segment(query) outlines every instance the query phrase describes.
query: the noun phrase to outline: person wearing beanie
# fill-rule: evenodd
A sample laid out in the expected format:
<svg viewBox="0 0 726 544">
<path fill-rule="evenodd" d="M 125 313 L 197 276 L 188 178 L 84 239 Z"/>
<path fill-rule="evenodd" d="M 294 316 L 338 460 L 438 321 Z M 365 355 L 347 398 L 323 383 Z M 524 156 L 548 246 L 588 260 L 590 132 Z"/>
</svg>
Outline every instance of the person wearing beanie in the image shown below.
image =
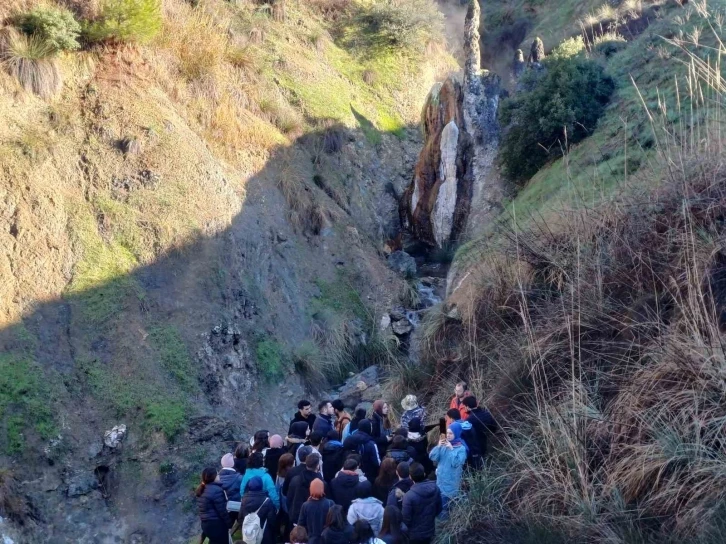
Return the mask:
<svg viewBox="0 0 726 544">
<path fill-rule="evenodd" d="M 317 478 L 310 483 L 310 495 L 306 502 L 302 505 L 298 520 L 298 525 L 306 528 L 310 544 L 322 544 L 321 536 L 324 529 L 327 516 L 330 508 L 335 505 L 333 501 L 325 497 L 325 484 L 321 479 Z"/>
<path fill-rule="evenodd" d="M 222 457 L 221 462 L 222 468 L 218 475 L 220 485 L 225 493 L 227 501 L 240 501 L 241 496 L 240 492 L 243 476 L 238 473 L 234 468 L 234 457 L 231 453 L 227 453 Z M 233 522 L 237 516 L 237 512 L 230 512 L 230 516 Z"/>
<path fill-rule="evenodd" d="M 290 517 L 293 522 L 299 518 L 300 512 L 303 504 L 307 501 L 310 496 L 310 487 L 314 479 L 324 479 L 320 470 L 321 457 L 319 453 L 313 452 L 307 456 L 305 463 L 305 470 L 293 479 L 288 490 L 288 501 Z"/>
<path fill-rule="evenodd" d="M 273 480 L 276 481 L 277 473 L 277 469 L 280 457 L 287 451 L 284 448 L 284 441 L 280 435 L 272 435 L 269 439 L 269 447 L 266 451 L 264 459 L 264 465 Z"/>
<path fill-rule="evenodd" d="M 320 450 L 322 458 L 322 471 L 325 481 L 329 483 L 334 478 L 336 473 L 342 468 L 343 464 L 345 451 L 336 430 L 330 430 L 322 443 Z"/>
<path fill-rule="evenodd" d="M 245 517 L 249 514 L 257 512 L 260 519 L 260 526 L 264 528 L 262 541 L 261 544 L 275 544 L 275 528 L 276 510 L 266 491 L 262 480 L 259 476 L 254 476 L 247 482 L 247 486 L 242 499 L 239 514 L 237 519 L 240 526 L 242 525 Z"/>
<path fill-rule="evenodd" d="M 347 450 L 358 454 L 361 458 L 361 467 L 367 479 L 372 483 L 377 477 L 380 465 L 380 460 L 376 444 L 372 436 L 372 424 L 370 420 L 365 419 L 361 420 L 355 433 L 347 437 L 342 446 Z"/>
<path fill-rule="evenodd" d="M 426 419 L 426 413 L 425 408 L 419 405 L 416 395 L 409 394 L 401 401 L 401 405 L 404 411 L 401 417 L 401 426 L 408 429 L 410 422 L 413 418 L 418 418 L 422 425 Z"/>
<path fill-rule="evenodd" d="M 351 421 L 351 417 L 349 413 L 345 409 L 344 402 L 340 399 L 336 399 L 332 401 L 332 404 L 336 419 L 335 428 L 337 432 L 339 437 L 342 437 L 345 429 Z"/>
<path fill-rule="evenodd" d="M 445 511 L 449 502 L 459 496 L 463 468 L 467 459 L 467 448 L 461 438 L 462 432 L 461 423 L 455 422 L 449 425 L 446 435 L 441 437 L 438 445 L 431 450 L 429 457 L 437 465 L 436 472 L 436 482 L 441 494 L 443 503 L 442 505 Z"/>
<path fill-rule="evenodd" d="M 256 452 L 250 456 L 248 463 L 248 467 L 242 480 L 241 487 L 241 495 L 244 496 L 246 486 L 250 479 L 256 476 L 260 478 L 263 484 L 265 490 L 274 505 L 275 510 L 279 510 L 280 506 L 280 502 L 276 487 L 266 468 L 263 467 L 264 459 L 262 453 Z"/>
</svg>

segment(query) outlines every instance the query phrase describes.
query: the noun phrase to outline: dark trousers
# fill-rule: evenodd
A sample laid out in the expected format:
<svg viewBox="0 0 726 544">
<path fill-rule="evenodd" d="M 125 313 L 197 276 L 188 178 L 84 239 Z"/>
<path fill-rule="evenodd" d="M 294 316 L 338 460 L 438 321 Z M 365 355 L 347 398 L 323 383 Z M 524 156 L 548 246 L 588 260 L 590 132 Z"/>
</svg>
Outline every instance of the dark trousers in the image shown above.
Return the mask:
<svg viewBox="0 0 726 544">
<path fill-rule="evenodd" d="M 415 539 L 409 540 L 409 544 L 431 544 L 432 540 L 432 538 L 428 538 L 426 539 Z"/>
<path fill-rule="evenodd" d="M 203 535 L 207 538 L 210 544 L 229 544 L 229 534 L 227 524 L 220 520 L 212 520 L 208 521 L 202 521 L 201 523 Z"/>
</svg>

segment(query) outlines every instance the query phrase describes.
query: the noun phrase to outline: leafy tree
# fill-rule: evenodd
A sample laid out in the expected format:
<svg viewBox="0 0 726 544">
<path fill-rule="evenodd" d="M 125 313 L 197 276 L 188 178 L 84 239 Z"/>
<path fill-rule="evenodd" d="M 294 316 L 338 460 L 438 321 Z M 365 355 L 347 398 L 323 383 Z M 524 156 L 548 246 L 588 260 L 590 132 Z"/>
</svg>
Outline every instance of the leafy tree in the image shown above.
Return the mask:
<svg viewBox="0 0 726 544">
<path fill-rule="evenodd" d="M 80 46 L 78 40 L 81 30 L 81 26 L 70 11 L 66 9 L 47 6 L 40 6 L 17 18 L 16 24 L 25 34 L 37 37 L 55 52 L 77 50 Z"/>
<path fill-rule="evenodd" d="M 90 41 L 101 42 L 147 42 L 154 38 L 160 30 L 162 25 L 161 0 L 105 0 L 102 5 L 100 18 L 88 25 L 85 31 L 85 35 Z"/>
</svg>

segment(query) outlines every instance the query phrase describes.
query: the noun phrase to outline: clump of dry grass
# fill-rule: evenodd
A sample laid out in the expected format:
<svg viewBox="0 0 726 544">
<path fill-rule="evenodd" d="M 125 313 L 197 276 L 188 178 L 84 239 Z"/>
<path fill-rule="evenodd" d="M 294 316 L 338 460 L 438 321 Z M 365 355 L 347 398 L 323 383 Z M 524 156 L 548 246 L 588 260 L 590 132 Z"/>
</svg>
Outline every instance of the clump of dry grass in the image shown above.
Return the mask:
<svg viewBox="0 0 726 544">
<path fill-rule="evenodd" d="M 28 499 L 23 492 L 22 486 L 16 477 L 9 470 L 0 470 L 0 514 L 1 516 L 21 525 L 37 519 L 37 514 Z"/>
<path fill-rule="evenodd" d="M 55 56 L 56 50 L 52 45 L 41 37 L 36 35 L 28 36 L 8 27 L 0 36 L 0 63 L 11 76 L 15 77 L 24 89 L 46 99 L 52 98 L 58 94 L 62 88 L 63 82 L 61 73 Z"/>
</svg>

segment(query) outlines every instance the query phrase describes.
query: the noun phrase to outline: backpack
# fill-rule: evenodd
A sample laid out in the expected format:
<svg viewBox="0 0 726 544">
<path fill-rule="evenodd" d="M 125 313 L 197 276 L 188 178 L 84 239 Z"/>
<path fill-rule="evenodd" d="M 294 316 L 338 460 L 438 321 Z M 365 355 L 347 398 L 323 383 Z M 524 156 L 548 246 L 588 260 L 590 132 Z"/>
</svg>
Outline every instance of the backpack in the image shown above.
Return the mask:
<svg viewBox="0 0 726 544">
<path fill-rule="evenodd" d="M 242 539 L 245 544 L 261 544 L 266 526 L 267 520 L 263 526 L 258 513 L 269 499 L 267 497 L 258 510 L 250 513 L 245 516 L 242 526 Z"/>
</svg>

